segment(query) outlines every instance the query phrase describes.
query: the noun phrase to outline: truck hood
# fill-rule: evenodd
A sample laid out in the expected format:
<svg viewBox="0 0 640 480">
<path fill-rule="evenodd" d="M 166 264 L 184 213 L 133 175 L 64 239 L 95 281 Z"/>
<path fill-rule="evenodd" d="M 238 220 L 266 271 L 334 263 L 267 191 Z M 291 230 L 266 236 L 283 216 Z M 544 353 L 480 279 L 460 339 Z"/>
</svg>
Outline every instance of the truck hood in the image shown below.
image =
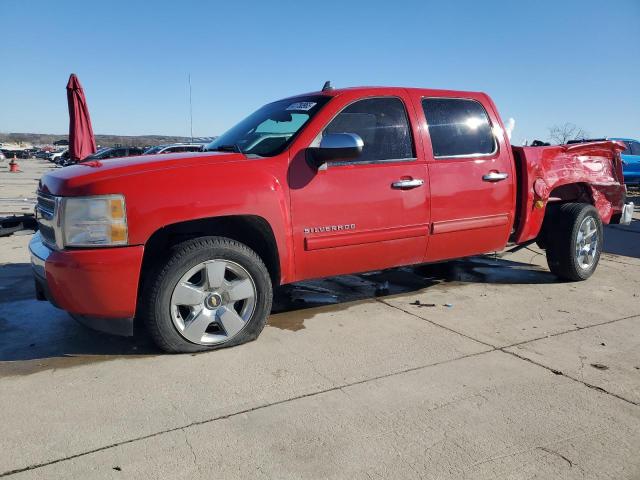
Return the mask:
<svg viewBox="0 0 640 480">
<path fill-rule="evenodd" d="M 225 152 L 194 152 L 192 153 L 184 153 L 136 156 L 85 162 L 55 170 L 43 176 L 39 187 L 42 192 L 54 195 L 73 195 L 75 191 L 93 183 L 107 179 L 162 170 L 195 167 L 204 165 L 219 164 L 250 160 L 245 156 L 239 153 Z"/>
</svg>

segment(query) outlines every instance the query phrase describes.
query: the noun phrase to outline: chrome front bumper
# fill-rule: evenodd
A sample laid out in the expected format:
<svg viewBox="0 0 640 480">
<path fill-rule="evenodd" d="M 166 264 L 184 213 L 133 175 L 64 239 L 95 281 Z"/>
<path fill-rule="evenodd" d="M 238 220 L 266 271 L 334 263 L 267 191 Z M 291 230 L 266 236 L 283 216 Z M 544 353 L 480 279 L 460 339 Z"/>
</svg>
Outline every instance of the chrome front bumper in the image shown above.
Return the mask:
<svg viewBox="0 0 640 480">
<path fill-rule="evenodd" d="M 29 247 L 31 259 L 31 263 L 34 273 L 38 274 L 40 277 L 45 278 L 45 263 L 51 251 L 42 241 L 41 235 L 38 231 L 33 237 L 29 244 Z"/>
<path fill-rule="evenodd" d="M 47 259 L 52 251 L 42 242 L 41 234 L 38 232 L 33 237 L 29 244 L 29 249 L 30 253 L 32 270 L 35 283 L 36 299 L 44 301 L 48 301 L 55 306 L 57 306 L 53 297 L 50 292 L 46 279 L 45 264 Z"/>
</svg>

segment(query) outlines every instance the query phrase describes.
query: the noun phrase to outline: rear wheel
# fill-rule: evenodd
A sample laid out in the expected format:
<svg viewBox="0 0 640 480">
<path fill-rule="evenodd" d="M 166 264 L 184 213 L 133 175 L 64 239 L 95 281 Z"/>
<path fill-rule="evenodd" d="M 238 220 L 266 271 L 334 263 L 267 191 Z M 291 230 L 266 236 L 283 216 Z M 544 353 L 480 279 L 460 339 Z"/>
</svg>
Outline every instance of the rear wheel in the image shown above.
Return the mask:
<svg viewBox="0 0 640 480">
<path fill-rule="evenodd" d="M 597 211 L 592 205 L 580 203 L 567 203 L 553 208 L 549 213 L 549 223 L 545 222 L 545 245 L 548 265 L 552 273 L 562 279 L 574 281 L 585 280 L 591 276 L 597 267 L 602 249 L 603 241 L 603 231 L 602 222 Z"/>
<path fill-rule="evenodd" d="M 173 250 L 168 260 L 156 272 L 145 290 L 145 305 L 143 315 L 152 338 L 159 347 L 168 352 L 193 352 L 237 345 L 255 339 L 263 329 L 272 304 L 272 288 L 268 271 L 259 256 L 246 246 L 233 240 L 221 237 L 203 237 L 178 244 Z"/>
</svg>

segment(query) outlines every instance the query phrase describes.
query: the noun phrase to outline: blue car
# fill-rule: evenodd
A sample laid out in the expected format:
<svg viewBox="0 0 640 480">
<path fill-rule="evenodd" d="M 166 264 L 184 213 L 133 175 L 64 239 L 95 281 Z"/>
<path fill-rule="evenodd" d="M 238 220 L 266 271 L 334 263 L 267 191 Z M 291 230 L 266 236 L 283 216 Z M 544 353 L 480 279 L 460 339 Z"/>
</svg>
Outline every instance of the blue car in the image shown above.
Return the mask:
<svg viewBox="0 0 640 480">
<path fill-rule="evenodd" d="M 627 147 L 621 154 L 621 156 L 623 163 L 623 168 L 624 180 L 626 184 L 640 184 L 640 143 L 638 140 L 623 138 L 612 138 L 610 139 L 624 142 Z"/>
</svg>

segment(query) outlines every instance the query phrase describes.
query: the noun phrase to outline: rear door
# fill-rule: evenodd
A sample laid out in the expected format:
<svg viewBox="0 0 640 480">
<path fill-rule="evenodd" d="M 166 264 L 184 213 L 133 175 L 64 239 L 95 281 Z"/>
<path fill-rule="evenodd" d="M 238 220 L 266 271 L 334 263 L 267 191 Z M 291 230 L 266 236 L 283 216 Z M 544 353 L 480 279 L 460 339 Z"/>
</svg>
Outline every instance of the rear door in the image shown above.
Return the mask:
<svg viewBox="0 0 640 480">
<path fill-rule="evenodd" d="M 434 261 L 461 257 L 503 249 L 511 233 L 515 210 L 515 177 L 514 164 L 510 146 L 496 112 L 487 97 L 481 94 L 471 94 L 463 99 L 456 96 L 430 96 L 415 92 L 413 99 L 424 126 L 424 146 L 427 157 L 431 196 L 431 236 L 425 261 Z"/>
<path fill-rule="evenodd" d="M 364 140 L 364 147 L 361 156 L 350 161 L 329 163 L 326 168 L 316 171 L 306 163 L 303 152 L 293 152 L 289 175 L 296 273 L 298 279 L 372 270 L 421 262 L 426 251 L 429 218 L 427 173 L 421 144 L 416 144 L 415 116 L 405 90 L 398 89 L 396 94 L 390 94 L 386 88 L 383 95 L 363 98 L 350 94 L 343 94 L 328 104 L 324 121 L 312 144 L 318 143 L 324 133 L 356 133 Z"/>
</svg>

